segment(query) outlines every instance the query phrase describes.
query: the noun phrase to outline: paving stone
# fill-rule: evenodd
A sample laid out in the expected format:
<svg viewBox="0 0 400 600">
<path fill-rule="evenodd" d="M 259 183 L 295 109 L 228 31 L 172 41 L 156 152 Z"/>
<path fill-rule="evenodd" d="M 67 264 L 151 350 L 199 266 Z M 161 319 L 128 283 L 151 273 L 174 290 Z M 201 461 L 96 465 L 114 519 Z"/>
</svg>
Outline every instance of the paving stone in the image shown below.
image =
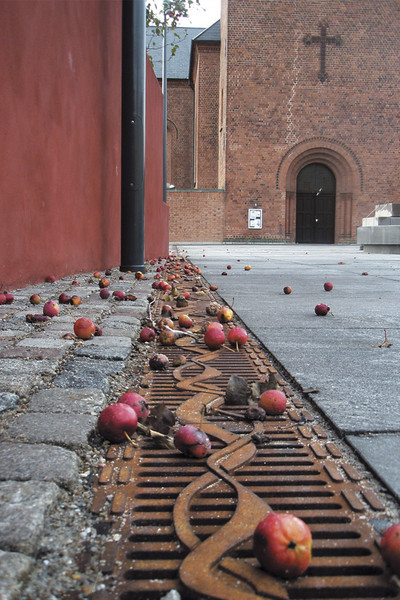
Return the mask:
<svg viewBox="0 0 400 600">
<path fill-rule="evenodd" d="M 17 347 L 42 348 L 63 348 L 67 349 L 75 342 L 72 340 L 66 340 L 61 338 L 57 338 L 43 337 L 36 336 L 23 339 L 16 344 Z"/>
<path fill-rule="evenodd" d="M 0 362 L 0 380 L 5 375 L 17 377 L 21 375 L 31 375 L 48 373 L 53 374 L 57 365 L 57 360 L 35 360 L 11 359 L 5 359 Z"/>
<path fill-rule="evenodd" d="M 19 396 L 16 394 L 8 392 L 0 392 L 0 412 L 3 412 L 15 409 L 18 406 L 19 402 Z"/>
<path fill-rule="evenodd" d="M 10 329 L 1 329 L 0 327 L 0 339 L 5 338 L 5 339 L 10 338 L 20 338 L 25 336 L 30 332 L 25 329 L 26 330 Z"/>
<path fill-rule="evenodd" d="M 78 480 L 80 460 L 76 453 L 67 449 L 43 444 L 35 444 L 35 445 L 19 443 L 5 442 L 0 443 L 0 463 L 2 466 L 0 472 L 0 480 L 29 481 L 27 480 L 51 481 L 64 488 L 72 489 Z"/>
<path fill-rule="evenodd" d="M 23 584 L 24 577 L 27 577 L 34 564 L 34 560 L 31 558 L 23 554 L 15 552 L 5 552 L 0 550 L 0 570 L 1 574 L 0 581 L 0 598 L 3 600 L 13 600 L 17 598 Z"/>
<path fill-rule="evenodd" d="M 106 406 L 106 398 L 102 391 L 94 388 L 72 388 L 68 389 L 56 387 L 38 392 L 32 396 L 28 406 L 28 412 L 42 412 L 72 414 L 88 414 L 97 415 Z"/>
<path fill-rule="evenodd" d="M 6 431 L 0 436 L 0 441 L 10 441 L 34 443 L 54 444 L 72 449 L 77 449 L 89 445 L 89 437 L 95 428 L 96 424 L 96 417 L 91 415 L 60 414 L 46 413 L 26 413 L 18 417 Z"/>
<path fill-rule="evenodd" d="M 4 358 L 17 359 L 40 360 L 40 361 L 48 359 L 57 361 L 63 358 L 68 349 L 67 347 L 63 348 L 51 348 L 23 347 L 11 346 L 13 347 L 8 347 L 0 351 L 0 359 Z"/>
<path fill-rule="evenodd" d="M 18 394 L 20 397 L 28 395 L 29 392 L 32 387 L 38 385 L 42 382 L 42 378 L 38 375 L 32 374 L 34 373 L 29 374 L 7 375 L 3 373 L 0 373 L 0 392 L 9 392 Z"/>
<path fill-rule="evenodd" d="M 131 352 L 132 345 L 132 341 L 130 337 L 107 336 L 106 338 L 100 336 L 87 341 L 75 350 L 74 354 L 77 356 L 82 356 L 94 359 L 125 360 Z"/>
<path fill-rule="evenodd" d="M 23 553 L 29 555 L 34 555 L 38 549 L 43 530 L 46 513 L 53 506 L 60 494 L 60 489 L 55 483 L 38 481 L 26 482 L 5 481 L 0 483 L 0 550 Z"/>
<path fill-rule="evenodd" d="M 117 329 L 130 327 L 134 328 L 140 326 L 140 322 L 139 318 L 126 315 L 116 315 L 114 314 L 107 318 L 103 321 L 102 326 L 106 327 L 113 327 Z"/>
<path fill-rule="evenodd" d="M 124 367 L 124 361 L 94 360 L 82 357 L 73 357 L 66 362 L 63 372 L 56 376 L 53 382 L 56 387 L 69 388 L 80 388 L 93 387 L 98 388 L 107 394 L 110 386 L 109 381 L 109 375 L 120 373 Z"/>
</svg>

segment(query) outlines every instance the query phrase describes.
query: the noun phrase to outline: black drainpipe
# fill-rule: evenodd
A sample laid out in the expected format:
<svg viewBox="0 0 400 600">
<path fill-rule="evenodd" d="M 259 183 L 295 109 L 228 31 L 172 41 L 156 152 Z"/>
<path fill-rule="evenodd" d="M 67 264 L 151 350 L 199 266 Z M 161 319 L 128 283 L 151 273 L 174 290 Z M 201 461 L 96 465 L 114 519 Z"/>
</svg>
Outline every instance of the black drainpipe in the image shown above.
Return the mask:
<svg viewBox="0 0 400 600">
<path fill-rule="evenodd" d="M 146 17 L 145 0 L 123 0 L 122 9 L 122 58 L 121 161 L 121 271 L 145 271 L 144 258 L 144 247 L 145 192 L 144 188 L 145 168 L 145 109 L 146 87 Z"/>
</svg>

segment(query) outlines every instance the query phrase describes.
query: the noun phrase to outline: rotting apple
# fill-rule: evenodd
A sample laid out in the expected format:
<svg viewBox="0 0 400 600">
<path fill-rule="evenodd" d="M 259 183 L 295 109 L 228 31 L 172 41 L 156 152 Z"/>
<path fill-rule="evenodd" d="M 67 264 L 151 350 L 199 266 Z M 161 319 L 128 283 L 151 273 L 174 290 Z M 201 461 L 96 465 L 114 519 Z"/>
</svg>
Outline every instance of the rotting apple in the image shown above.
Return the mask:
<svg viewBox="0 0 400 600">
<path fill-rule="evenodd" d="M 70 304 L 71 297 L 66 293 L 64 292 L 59 295 L 58 302 L 61 304 Z"/>
<path fill-rule="evenodd" d="M 81 297 L 77 296 L 78 295 L 73 295 L 70 300 L 70 304 L 73 306 L 79 306 L 82 302 L 82 301 Z"/>
<path fill-rule="evenodd" d="M 225 335 L 223 331 L 215 327 L 211 327 L 206 330 L 204 337 L 204 341 L 208 348 L 212 350 L 218 349 L 224 344 L 226 340 Z"/>
<path fill-rule="evenodd" d="M 265 410 L 266 414 L 271 415 L 278 415 L 282 414 L 285 410 L 287 401 L 285 393 L 279 390 L 275 389 L 271 389 L 263 392 L 260 396 L 259 400 L 258 405 Z"/>
<path fill-rule="evenodd" d="M 174 322 L 168 317 L 162 317 L 162 318 L 158 320 L 157 324 L 158 328 L 163 329 L 167 327 L 171 328 L 172 330 L 174 327 Z"/>
<path fill-rule="evenodd" d="M 225 307 L 220 308 L 217 313 L 217 319 L 222 323 L 226 323 L 230 322 L 233 318 L 233 313 L 232 309 L 227 306 L 223 306 Z"/>
<path fill-rule="evenodd" d="M 325 282 L 323 288 L 324 286 L 325 291 L 331 291 L 333 288 L 333 284 L 330 282 Z"/>
<path fill-rule="evenodd" d="M 108 287 L 110 284 L 109 280 L 105 277 L 104 277 L 100 279 L 99 283 L 99 287 L 103 289 L 104 288 Z"/>
<path fill-rule="evenodd" d="M 169 329 L 163 329 L 160 333 L 158 337 L 159 342 L 164 346 L 170 346 L 174 345 L 176 340 L 176 336 L 175 332 Z"/>
<path fill-rule="evenodd" d="M 96 329 L 94 323 L 90 319 L 85 317 L 81 317 L 75 321 L 74 326 L 74 332 L 78 338 L 85 340 L 91 339 L 95 334 Z"/>
<path fill-rule="evenodd" d="M 95 331 L 94 336 L 102 336 L 103 334 L 102 328 L 100 326 L 96 325 L 95 326 Z"/>
<path fill-rule="evenodd" d="M 58 303 L 54 301 L 50 300 L 44 304 L 43 311 L 43 315 L 47 316 L 52 317 L 59 315 L 60 311 L 60 307 Z"/>
<path fill-rule="evenodd" d="M 307 524 L 301 519 L 289 513 L 269 513 L 266 518 L 260 521 L 255 530 L 253 538 L 253 551 L 262 568 L 269 573 L 288 579 L 293 579 L 304 573 L 310 564 L 312 553 L 312 534 Z"/>
<path fill-rule="evenodd" d="M 330 310 L 330 307 L 327 305 L 323 303 L 320 303 L 315 306 L 315 314 L 318 316 L 326 316 Z"/>
<path fill-rule="evenodd" d="M 389 527 L 384 533 L 381 539 L 380 548 L 384 559 L 396 575 L 400 576 L 400 523 L 396 523 Z"/>
<path fill-rule="evenodd" d="M 137 415 L 139 421 L 143 421 L 147 418 L 150 413 L 150 410 L 146 401 L 144 397 L 137 393 L 131 390 L 129 390 L 123 394 L 119 397 L 118 402 L 126 404 L 132 407 L 135 411 Z"/>
<path fill-rule="evenodd" d="M 245 271 L 247 271 L 251 270 L 252 266 L 251 268 L 251 265 L 246 265 L 244 268 Z"/>
<path fill-rule="evenodd" d="M 288 295 L 292 293 L 292 288 L 289 286 L 285 286 L 283 289 L 284 294 Z"/>
<path fill-rule="evenodd" d="M 117 301 L 124 301 L 126 298 L 126 293 L 120 290 L 115 290 L 112 294 L 113 298 Z"/>
<path fill-rule="evenodd" d="M 205 457 L 211 449 L 211 443 L 206 433 L 200 428 L 193 425 L 184 425 L 177 430 L 174 435 L 174 444 L 176 448 L 188 457 L 201 458 Z"/>
<path fill-rule="evenodd" d="M 179 315 L 178 320 L 179 326 L 182 328 L 187 328 L 185 329 L 192 327 L 194 323 L 190 316 L 182 313 L 182 314 Z"/>
<path fill-rule="evenodd" d="M 127 438 L 126 434 L 129 436 L 133 435 L 137 428 L 138 419 L 136 411 L 130 406 L 127 404 L 118 402 L 108 406 L 100 413 L 97 423 L 97 427 L 99 432 L 105 439 L 114 443 L 122 442 Z"/>
</svg>

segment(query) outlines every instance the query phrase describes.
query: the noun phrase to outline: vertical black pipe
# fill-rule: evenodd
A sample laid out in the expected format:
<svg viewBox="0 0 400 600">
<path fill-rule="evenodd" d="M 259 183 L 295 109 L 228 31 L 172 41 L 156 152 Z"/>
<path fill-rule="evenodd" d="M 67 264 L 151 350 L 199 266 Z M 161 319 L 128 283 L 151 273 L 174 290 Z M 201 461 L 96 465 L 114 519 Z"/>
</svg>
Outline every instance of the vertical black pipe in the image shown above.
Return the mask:
<svg viewBox="0 0 400 600">
<path fill-rule="evenodd" d="M 163 200 L 165 204 L 167 201 L 167 30 L 166 11 L 164 5 L 164 36 L 163 41 L 162 64 L 163 69 L 162 78 L 163 107 Z"/>
<path fill-rule="evenodd" d="M 144 187 L 145 171 L 145 109 L 146 87 L 146 17 L 145 0 L 123 0 L 122 17 L 122 82 L 121 135 L 121 271 L 144 271 L 145 215 L 145 191 Z"/>
</svg>

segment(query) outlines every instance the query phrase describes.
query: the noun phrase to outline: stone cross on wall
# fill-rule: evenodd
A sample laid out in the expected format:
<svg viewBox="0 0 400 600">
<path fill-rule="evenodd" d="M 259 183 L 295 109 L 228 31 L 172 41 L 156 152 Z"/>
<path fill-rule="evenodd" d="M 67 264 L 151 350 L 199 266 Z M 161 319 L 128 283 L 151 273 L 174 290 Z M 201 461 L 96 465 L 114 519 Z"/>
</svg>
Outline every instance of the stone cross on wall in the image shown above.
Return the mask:
<svg viewBox="0 0 400 600">
<path fill-rule="evenodd" d="M 328 24 L 324 21 L 320 21 L 319 26 L 321 31 L 321 35 L 314 35 L 308 34 L 304 36 L 303 41 L 306 46 L 310 46 L 313 44 L 320 44 L 320 70 L 318 74 L 318 77 L 321 82 L 325 82 L 328 78 L 326 71 L 326 48 L 327 44 L 332 44 L 337 46 L 341 46 L 342 40 L 340 35 L 332 36 L 327 35 Z"/>
</svg>

